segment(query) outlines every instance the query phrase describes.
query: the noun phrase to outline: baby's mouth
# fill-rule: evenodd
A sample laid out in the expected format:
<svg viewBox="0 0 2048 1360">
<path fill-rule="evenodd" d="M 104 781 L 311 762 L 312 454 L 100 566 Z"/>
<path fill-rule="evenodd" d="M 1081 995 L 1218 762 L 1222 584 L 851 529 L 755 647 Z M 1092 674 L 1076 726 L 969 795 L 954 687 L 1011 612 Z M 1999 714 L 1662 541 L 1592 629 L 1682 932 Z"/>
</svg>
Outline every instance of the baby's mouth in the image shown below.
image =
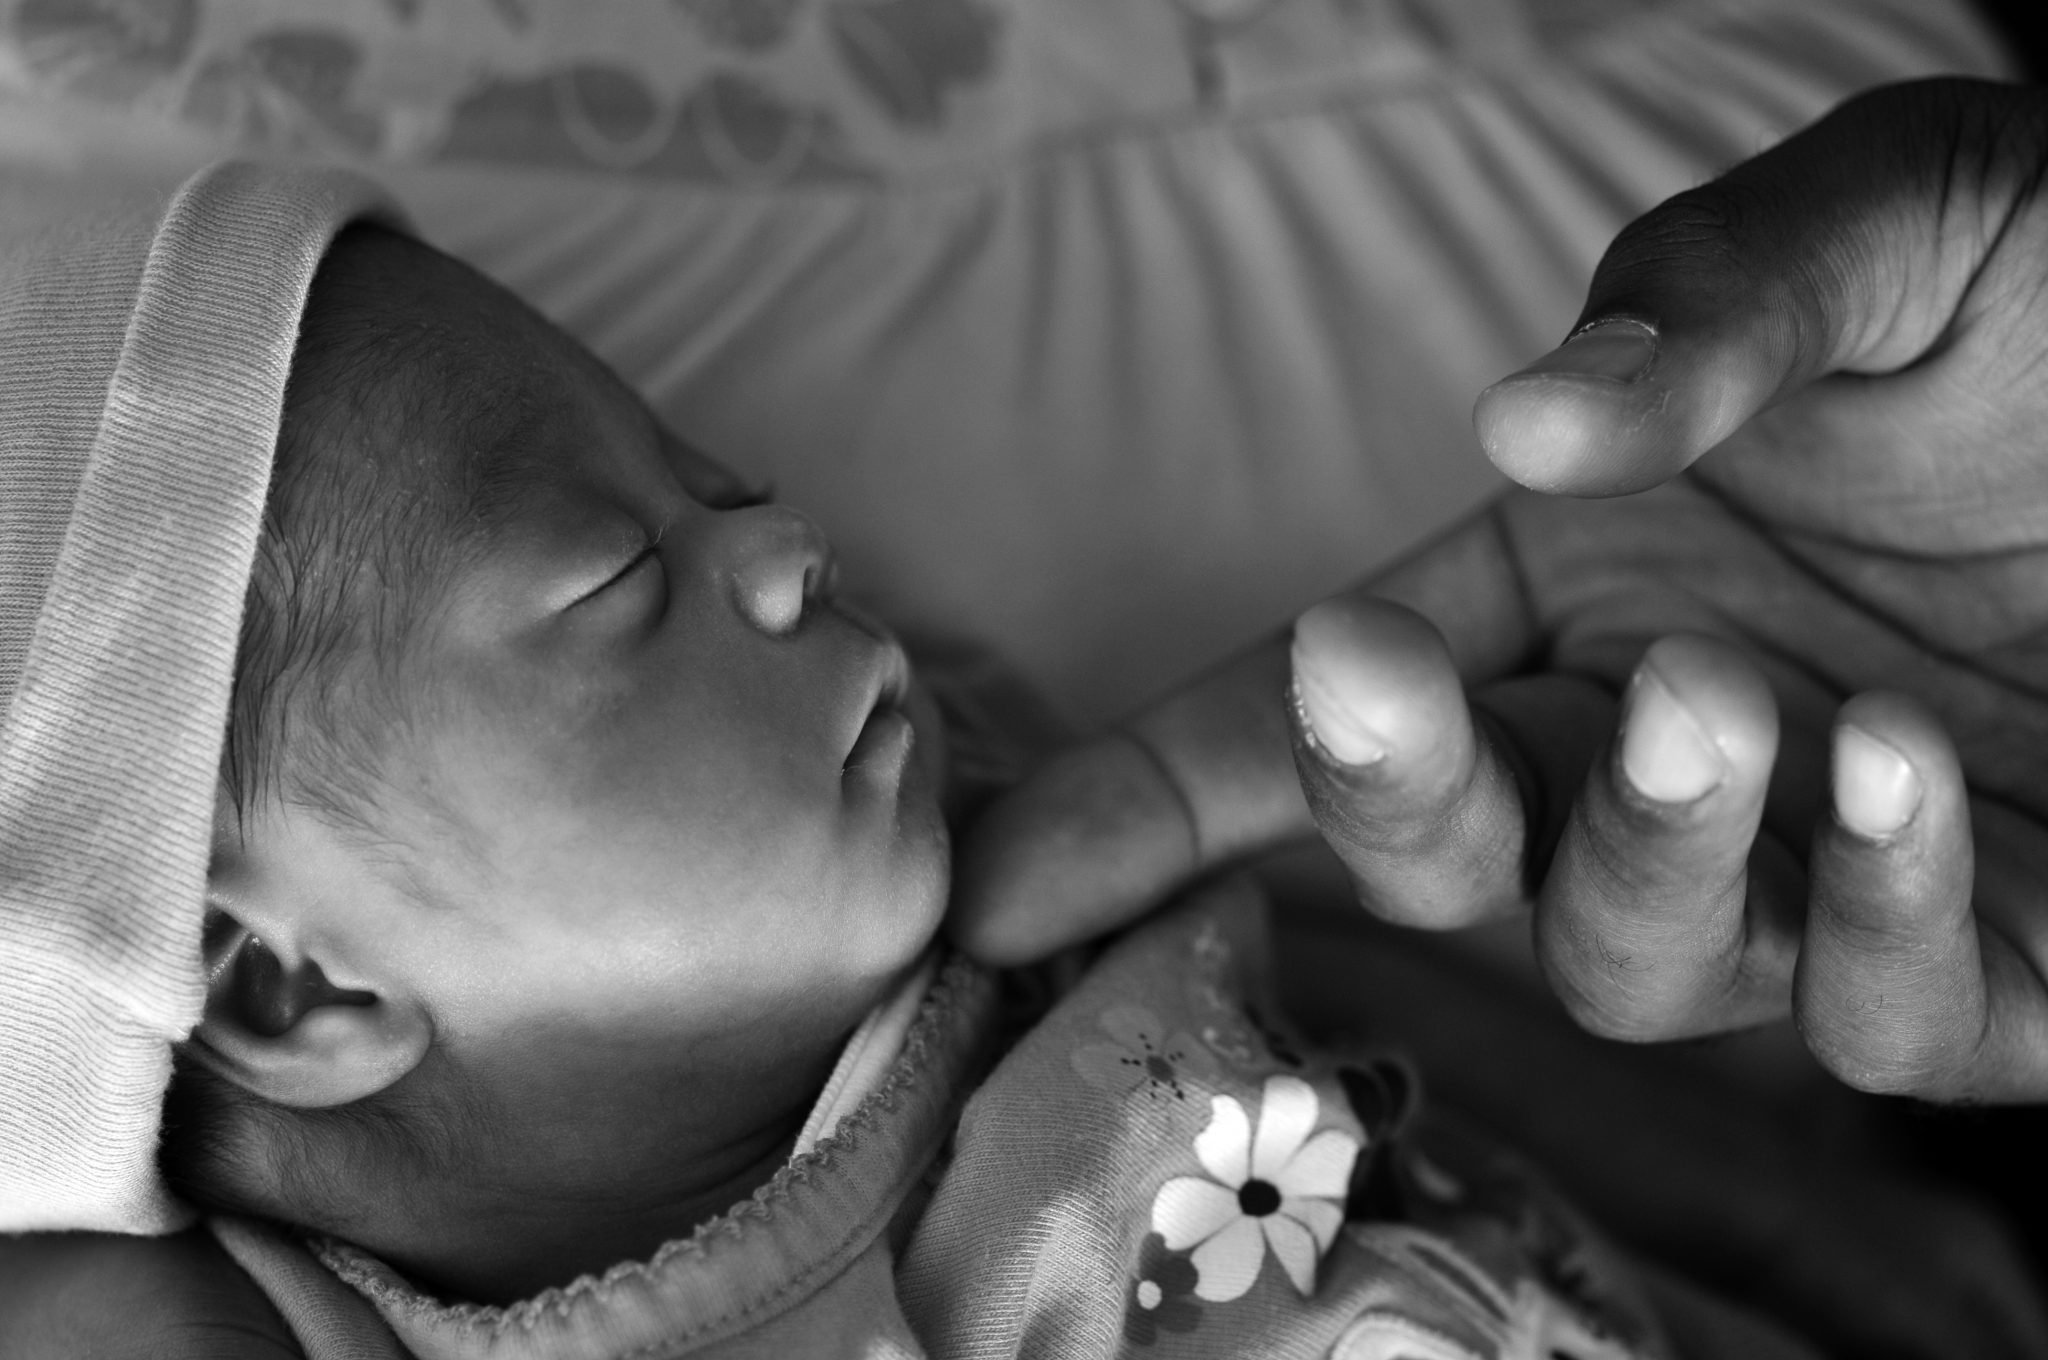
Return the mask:
<svg viewBox="0 0 2048 1360">
<path fill-rule="evenodd" d="M 914 730 L 902 703 L 909 685 L 909 663 L 900 645 L 891 643 L 870 709 L 844 760 L 842 771 L 886 778 L 900 772 L 914 741 Z"/>
</svg>

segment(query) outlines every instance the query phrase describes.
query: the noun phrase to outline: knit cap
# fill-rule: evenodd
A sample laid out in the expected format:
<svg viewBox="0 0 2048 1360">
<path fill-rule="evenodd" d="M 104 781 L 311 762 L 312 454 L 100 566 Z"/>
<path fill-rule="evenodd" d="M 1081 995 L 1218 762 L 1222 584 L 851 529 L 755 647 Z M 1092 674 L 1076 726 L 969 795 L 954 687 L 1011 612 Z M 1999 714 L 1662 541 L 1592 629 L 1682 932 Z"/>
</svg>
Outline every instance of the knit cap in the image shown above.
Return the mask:
<svg viewBox="0 0 2048 1360">
<path fill-rule="evenodd" d="M 203 1010 L 201 930 L 214 801 L 241 618 L 300 317 L 317 264 L 338 229 L 357 217 L 397 218 L 374 185 L 351 173 L 228 162 L 200 172 L 171 194 L 136 197 L 0 243 L 0 1233 L 52 1228 L 164 1233 L 192 1221 L 156 1172 L 155 1155 L 173 1043 L 189 1034 Z"/>
</svg>

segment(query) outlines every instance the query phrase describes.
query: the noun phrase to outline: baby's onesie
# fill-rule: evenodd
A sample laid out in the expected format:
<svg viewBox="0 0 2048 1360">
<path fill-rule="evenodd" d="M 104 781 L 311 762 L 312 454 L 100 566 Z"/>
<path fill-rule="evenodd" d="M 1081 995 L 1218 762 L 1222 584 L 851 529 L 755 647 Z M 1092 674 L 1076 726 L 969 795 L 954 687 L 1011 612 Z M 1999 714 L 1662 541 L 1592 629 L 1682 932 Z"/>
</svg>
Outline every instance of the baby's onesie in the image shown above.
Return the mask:
<svg viewBox="0 0 2048 1360">
<path fill-rule="evenodd" d="M 1728 1316 L 1710 1346 L 1691 1316 L 1677 1346 L 1627 1264 L 1508 1152 L 1423 1105 L 1419 1080 L 1396 1053 L 1310 1051 L 1285 1033 L 1266 999 L 1264 919 L 1248 886 L 1215 890 L 1110 944 L 1049 1007 L 961 959 L 940 968 L 894 1060 L 829 1133 L 742 1204 L 653 1256 L 505 1309 L 443 1304 L 424 1296 L 388 1266 L 341 1242 L 312 1244 L 329 1275 L 276 1235 L 233 1222 L 216 1228 L 295 1324 L 312 1357 L 397 1355 L 392 1336 L 425 1360 L 655 1360 L 659 1357 L 1328 1357 L 1337 1360 L 1611 1360 L 1805 1354 L 1796 1345 Z"/>
</svg>

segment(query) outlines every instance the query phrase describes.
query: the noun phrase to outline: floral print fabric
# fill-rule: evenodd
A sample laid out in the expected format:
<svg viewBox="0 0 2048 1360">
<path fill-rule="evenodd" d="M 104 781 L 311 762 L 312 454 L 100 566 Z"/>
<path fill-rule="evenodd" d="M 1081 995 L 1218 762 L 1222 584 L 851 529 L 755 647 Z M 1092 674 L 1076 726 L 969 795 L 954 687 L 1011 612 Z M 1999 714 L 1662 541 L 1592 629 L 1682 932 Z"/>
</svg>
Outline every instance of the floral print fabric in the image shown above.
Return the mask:
<svg viewBox="0 0 2048 1360">
<path fill-rule="evenodd" d="M 1343 1218 L 1343 1203 L 1361 1140 L 1337 1128 L 1311 1134 L 1320 1116 L 1315 1089 L 1295 1076 L 1283 1074 L 1266 1079 L 1255 1130 L 1241 1103 L 1231 1096 L 1213 1096 L 1211 1122 L 1193 1142 L 1205 1176 L 1173 1178 L 1160 1188 L 1152 1206 L 1151 1225 L 1169 1249 L 1193 1248 L 1197 1297 L 1225 1303 L 1243 1295 L 1258 1275 L 1268 1249 L 1301 1295 L 1314 1293 L 1316 1263 L 1334 1239 Z"/>
<path fill-rule="evenodd" d="M 1334 1360 L 1650 1360 L 1670 1353 L 1623 1265 L 1509 1154 L 1426 1108 L 1416 1076 L 1391 1052 L 1321 1053 L 1296 1043 L 1270 1020 L 1258 902 L 1239 884 L 1143 926 L 1106 952 L 1011 1051 L 966 1105 L 951 1160 L 900 1259 L 898 1289 L 911 1326 L 932 1356 L 1330 1357 Z"/>
</svg>

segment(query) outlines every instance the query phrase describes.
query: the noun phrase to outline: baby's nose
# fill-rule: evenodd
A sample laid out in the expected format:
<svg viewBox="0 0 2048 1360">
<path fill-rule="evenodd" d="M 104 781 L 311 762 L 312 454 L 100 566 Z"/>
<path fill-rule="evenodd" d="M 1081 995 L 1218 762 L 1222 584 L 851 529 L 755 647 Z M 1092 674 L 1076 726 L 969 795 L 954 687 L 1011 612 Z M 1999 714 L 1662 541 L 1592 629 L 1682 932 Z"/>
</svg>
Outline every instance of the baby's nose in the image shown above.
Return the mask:
<svg viewBox="0 0 2048 1360">
<path fill-rule="evenodd" d="M 829 596 L 836 568 L 823 531 L 798 511 L 774 504 L 726 512 L 735 518 L 729 530 L 736 535 L 733 585 L 735 602 L 742 615 L 757 629 L 774 636 L 786 635 L 800 623 L 807 601 Z"/>
</svg>

